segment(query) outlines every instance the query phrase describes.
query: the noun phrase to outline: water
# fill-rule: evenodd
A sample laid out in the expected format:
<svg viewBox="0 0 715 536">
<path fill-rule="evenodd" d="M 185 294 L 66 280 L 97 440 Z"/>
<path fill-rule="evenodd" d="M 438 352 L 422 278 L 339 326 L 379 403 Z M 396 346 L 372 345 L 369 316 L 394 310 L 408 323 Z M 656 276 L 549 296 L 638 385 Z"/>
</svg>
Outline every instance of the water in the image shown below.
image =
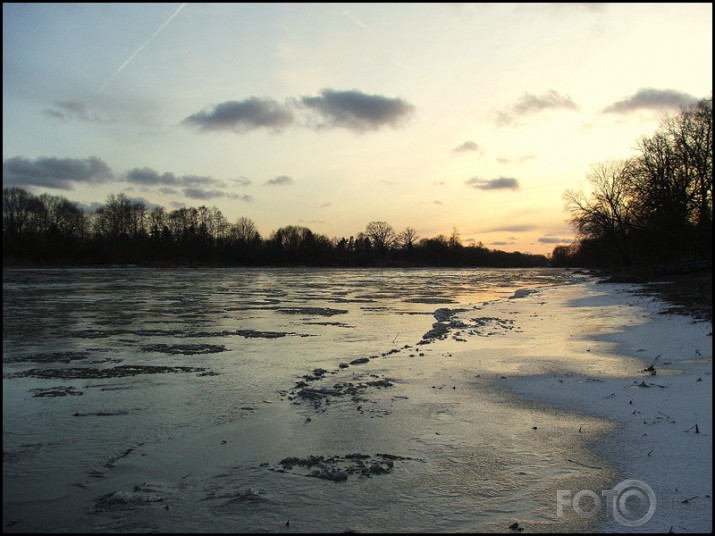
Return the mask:
<svg viewBox="0 0 715 536">
<path fill-rule="evenodd" d="M 585 461 L 591 455 L 588 444 L 564 440 L 565 431 L 586 424 L 595 432 L 608 430 L 608 423 L 524 404 L 494 386 L 499 363 L 488 359 L 524 328 L 522 319 L 481 315 L 485 303 L 504 303 L 534 290 L 577 282 L 584 277 L 562 270 L 400 269 L 177 269 L 107 268 L 3 270 L 3 524 L 5 532 L 58 531 L 130 532 L 345 531 L 504 531 L 516 519 L 533 529 L 564 531 L 593 528 L 580 519 L 555 519 L 553 501 L 557 487 L 568 480 L 571 489 L 603 489 L 612 474 L 606 469 L 590 474 L 564 469 L 563 460 L 577 450 Z M 440 338 L 422 339 L 438 320 L 447 328 Z M 545 425 L 555 432 L 535 439 L 534 432 Z M 461 349 L 484 350 L 467 359 Z"/>
</svg>

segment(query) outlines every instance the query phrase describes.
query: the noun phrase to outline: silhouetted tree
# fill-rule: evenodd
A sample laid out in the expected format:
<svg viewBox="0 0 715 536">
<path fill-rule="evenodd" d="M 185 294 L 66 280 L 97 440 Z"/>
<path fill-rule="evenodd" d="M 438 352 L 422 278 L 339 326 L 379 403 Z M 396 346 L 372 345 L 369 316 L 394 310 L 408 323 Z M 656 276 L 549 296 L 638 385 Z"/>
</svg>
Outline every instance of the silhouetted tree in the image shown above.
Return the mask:
<svg viewBox="0 0 715 536">
<path fill-rule="evenodd" d="M 712 258 L 712 157 L 713 151 L 712 128 L 712 98 L 681 109 L 679 114 L 665 118 L 652 136 L 644 136 L 638 140 L 635 156 L 625 162 L 597 167 L 589 177 L 594 189 L 590 197 L 571 191 L 565 192 L 566 209 L 571 217 L 571 222 L 580 235 L 580 251 L 568 253 L 586 262 L 593 262 L 600 254 L 600 265 L 612 255 L 612 250 L 616 249 L 622 263 L 647 264 L 696 257 Z M 564 251 L 558 250 L 558 255 L 563 257 Z"/>
<path fill-rule="evenodd" d="M 396 236 L 392 226 L 383 221 L 372 221 L 366 227 L 365 234 L 370 240 L 380 258 L 384 258 L 388 250 L 393 246 Z"/>
<path fill-rule="evenodd" d="M 581 236 L 602 239 L 613 245 L 622 262 L 630 264 L 628 236 L 632 229 L 633 221 L 632 206 L 629 200 L 632 188 L 632 178 L 631 169 L 627 161 L 613 161 L 594 165 L 587 178 L 593 187 L 589 197 L 581 191 L 577 192 L 570 190 L 564 194 L 566 210 L 570 215 L 572 224 Z"/>
</svg>

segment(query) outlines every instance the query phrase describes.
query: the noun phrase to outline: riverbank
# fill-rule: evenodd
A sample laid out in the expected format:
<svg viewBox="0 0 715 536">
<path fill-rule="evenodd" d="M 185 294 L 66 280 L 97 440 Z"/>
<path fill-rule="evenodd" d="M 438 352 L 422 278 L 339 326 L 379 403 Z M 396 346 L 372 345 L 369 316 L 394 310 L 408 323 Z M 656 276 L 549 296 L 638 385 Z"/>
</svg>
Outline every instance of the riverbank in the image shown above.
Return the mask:
<svg viewBox="0 0 715 536">
<path fill-rule="evenodd" d="M 701 274 L 670 277 L 670 282 L 652 281 L 646 286 L 619 283 L 585 284 L 583 297 L 571 301 L 575 314 L 593 313 L 606 316 L 617 310 L 630 312 L 619 318 L 619 329 L 588 333 L 576 337 L 590 339 L 594 344 L 587 352 L 600 353 L 606 349 L 622 356 L 635 359 L 631 374 L 621 377 L 604 375 L 595 369 L 594 374 L 562 373 L 510 376 L 498 384 L 523 400 L 545 403 L 559 409 L 616 422 L 618 429 L 596 445 L 597 454 L 618 468 L 619 476 L 608 490 L 559 490 L 554 498 L 554 508 L 571 509 L 576 505 L 585 516 L 594 509 L 610 507 L 601 528 L 602 532 L 711 532 L 712 526 L 712 321 L 694 321 L 694 317 L 676 313 L 691 311 L 699 316 L 707 309 L 700 294 L 695 290 L 705 277 Z M 549 294 L 553 298 L 563 289 L 557 289 Z M 582 471 L 590 472 L 589 466 L 583 464 Z M 602 501 L 597 506 L 593 497 Z"/>
</svg>

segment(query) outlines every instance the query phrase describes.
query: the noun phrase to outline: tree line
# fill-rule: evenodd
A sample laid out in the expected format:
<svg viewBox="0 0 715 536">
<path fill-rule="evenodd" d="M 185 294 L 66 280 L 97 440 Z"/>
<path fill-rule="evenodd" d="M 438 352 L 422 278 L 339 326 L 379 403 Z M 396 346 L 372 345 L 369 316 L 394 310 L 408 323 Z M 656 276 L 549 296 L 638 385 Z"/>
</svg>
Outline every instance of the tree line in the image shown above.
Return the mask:
<svg viewBox="0 0 715 536">
<path fill-rule="evenodd" d="M 682 108 L 679 113 L 665 117 L 654 134 L 638 139 L 632 158 L 605 162 L 594 165 L 587 179 L 591 186 L 590 194 L 573 190 L 564 193 L 565 209 L 579 238 L 573 245 L 555 247 L 551 262 L 558 266 L 584 266 L 646 268 L 677 261 L 712 260 L 713 175 L 712 102 L 711 97 Z"/>
<path fill-rule="evenodd" d="M 356 236 L 331 238 L 303 226 L 291 225 L 279 228 L 264 239 L 251 219 L 242 216 L 231 224 L 217 207 L 187 207 L 167 212 L 161 205 L 149 208 L 141 201 L 133 201 L 123 194 L 112 194 L 93 212 L 87 213 L 63 197 L 46 194 L 35 195 L 19 187 L 3 188 L 3 264 L 136 264 L 156 266 L 187 265 L 226 266 L 267 265 L 352 266 L 452 266 L 519 267 L 547 266 L 549 260 L 545 256 L 488 249 L 481 244 L 463 246 L 456 228 L 449 237 L 442 235 L 422 239 L 413 227 L 408 227 L 399 233 L 385 221 L 372 221 Z"/>
</svg>

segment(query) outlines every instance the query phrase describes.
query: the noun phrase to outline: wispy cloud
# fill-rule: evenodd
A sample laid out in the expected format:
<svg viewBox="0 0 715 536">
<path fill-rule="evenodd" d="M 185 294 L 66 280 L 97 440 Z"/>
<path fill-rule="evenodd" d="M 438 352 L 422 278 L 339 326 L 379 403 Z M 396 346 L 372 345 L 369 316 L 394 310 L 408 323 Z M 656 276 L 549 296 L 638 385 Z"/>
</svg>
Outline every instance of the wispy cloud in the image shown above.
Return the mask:
<svg viewBox="0 0 715 536">
<path fill-rule="evenodd" d="M 573 242 L 573 238 L 564 238 L 548 236 L 538 238 L 538 243 L 549 244 L 569 244 Z"/>
<path fill-rule="evenodd" d="M 519 190 L 519 185 L 518 180 L 514 178 L 501 177 L 488 180 L 477 177 L 473 177 L 466 181 L 465 184 L 470 187 L 481 190 Z"/>
<path fill-rule="evenodd" d="M 452 152 L 457 153 L 462 153 L 473 152 L 479 154 L 483 152 L 482 150 L 476 142 L 469 140 L 471 141 L 466 141 L 457 147 L 454 148 Z"/>
<path fill-rule="evenodd" d="M 250 195 L 240 195 L 230 192 L 229 185 L 226 181 L 209 176 L 191 175 L 178 176 L 171 172 L 160 173 L 149 167 L 131 169 L 124 177 L 127 182 L 146 188 L 158 187 L 155 191 L 167 195 L 175 195 L 181 193 L 188 198 L 199 200 L 208 200 L 223 197 L 251 203 L 254 198 Z M 242 186 L 247 186 L 251 182 L 243 176 L 236 179 L 229 179 L 229 182 Z"/>
<path fill-rule="evenodd" d="M 539 96 L 533 95 L 526 93 L 516 102 L 496 114 L 498 124 L 507 125 L 516 122 L 520 117 L 537 114 L 549 110 L 571 110 L 575 111 L 579 109 L 569 95 L 562 95 L 553 90 L 549 91 Z"/>
<path fill-rule="evenodd" d="M 503 232 L 516 233 L 527 232 L 532 230 L 536 228 L 536 225 L 532 224 L 513 224 L 507 225 L 494 227 L 487 230 L 486 232 Z"/>
<path fill-rule="evenodd" d="M 634 94 L 622 100 L 616 102 L 603 109 L 601 113 L 627 114 L 639 110 L 646 110 L 665 111 L 674 109 L 691 104 L 697 101 L 696 98 L 686 93 L 670 89 L 661 90 L 652 88 L 644 88 L 639 90 Z"/>
<path fill-rule="evenodd" d="M 142 168 L 135 168 L 126 173 L 126 180 L 131 183 L 147 186 L 166 185 L 179 185 L 180 181 L 173 173 L 169 172 L 161 174 L 155 170 L 147 167 Z"/>
<path fill-rule="evenodd" d="M 514 159 L 510 159 L 502 157 L 497 158 L 497 162 L 503 164 L 522 164 L 527 161 L 536 158 L 536 155 L 527 155 Z"/>
<path fill-rule="evenodd" d="M 199 200 L 209 200 L 217 198 L 227 197 L 233 199 L 248 202 L 252 202 L 253 200 L 252 196 L 248 195 L 239 195 L 227 192 L 225 190 L 215 189 L 210 189 L 198 187 L 191 187 L 182 189 L 183 194 L 188 198 Z"/>
<path fill-rule="evenodd" d="M 282 175 L 269 180 L 264 183 L 265 185 L 274 186 L 284 186 L 294 184 L 295 181 L 289 176 Z"/>
<path fill-rule="evenodd" d="M 114 174 L 108 165 L 98 157 L 90 157 L 85 159 L 67 158 L 42 157 L 32 160 L 18 156 L 7 159 L 3 163 L 3 185 L 30 186 L 43 187 L 66 190 L 72 190 L 77 185 L 97 184 L 108 182 L 114 178 Z"/>
<path fill-rule="evenodd" d="M 164 21 L 154 33 L 138 48 L 135 51 L 101 86 L 98 91 L 102 91 L 134 58 L 180 13 L 187 4 L 182 2 L 168 19 Z"/>
<path fill-rule="evenodd" d="M 86 102 L 75 100 L 63 101 L 53 103 L 56 107 L 44 110 L 44 113 L 61 121 L 76 120 L 91 122 L 108 121 L 108 118 L 90 109 Z"/>
</svg>

